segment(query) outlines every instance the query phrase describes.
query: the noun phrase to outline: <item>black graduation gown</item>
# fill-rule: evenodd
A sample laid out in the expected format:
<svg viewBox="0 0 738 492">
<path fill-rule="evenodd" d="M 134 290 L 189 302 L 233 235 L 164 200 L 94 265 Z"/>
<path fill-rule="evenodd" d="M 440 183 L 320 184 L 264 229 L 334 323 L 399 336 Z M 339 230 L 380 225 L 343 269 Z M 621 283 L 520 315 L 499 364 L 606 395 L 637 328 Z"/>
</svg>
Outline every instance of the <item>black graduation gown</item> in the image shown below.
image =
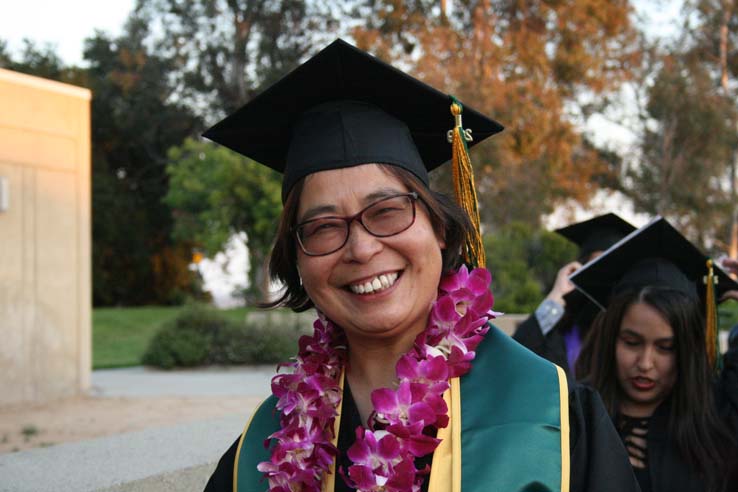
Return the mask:
<svg viewBox="0 0 738 492">
<path fill-rule="evenodd" d="M 567 317 L 562 318 L 546 335 L 543 334 L 541 327 L 535 315 L 531 315 L 517 327 L 512 339 L 514 339 L 538 355 L 561 367 L 571 377 L 575 376 L 573 368 L 569 368 L 565 343 L 562 333 L 563 329 L 569 327 L 563 326 L 567 321 Z"/>
<path fill-rule="evenodd" d="M 577 384 L 570 384 L 569 403 L 571 455 L 571 492 L 638 492 L 639 490 L 625 451 L 599 396 L 593 389 Z M 231 492 L 233 488 L 233 468 L 238 441 L 238 437 L 235 442 L 221 458 L 205 489 L 206 492 Z M 360 421 L 355 405 L 346 405 L 352 408 L 345 412 L 339 432 L 339 448 L 345 448 L 340 442 L 352 442 L 356 423 Z M 336 478 L 336 492 L 352 490 L 344 486 L 341 478 Z M 344 455 L 339 460 L 339 467 L 348 463 Z M 349 392 L 345 392 L 346 403 L 353 402 Z"/>
<path fill-rule="evenodd" d="M 675 442 L 669 436 L 668 427 L 670 404 L 666 401 L 658 407 L 650 419 L 647 437 L 648 478 L 650 478 L 651 492 L 703 492 L 707 489 L 704 482 L 699 476 L 681 457 Z M 738 348 L 733 348 L 724 357 L 724 368 L 715 388 L 716 405 L 719 417 L 725 422 L 733 436 L 738 440 Z M 730 474 L 724 478 L 725 492 L 738 491 L 738 450 L 724 442 L 725 446 L 723 456 L 732 464 Z"/>
<path fill-rule="evenodd" d="M 547 334 L 543 335 L 541 327 L 535 314 L 530 315 L 527 319 L 516 328 L 513 338 L 528 349 L 562 368 L 570 379 L 575 379 L 575 368 L 569 366 L 564 336 L 576 325 L 583 345 L 586 336 L 593 321 L 599 312 L 599 307 L 575 289 L 564 296 L 565 307 L 563 315 Z"/>
</svg>

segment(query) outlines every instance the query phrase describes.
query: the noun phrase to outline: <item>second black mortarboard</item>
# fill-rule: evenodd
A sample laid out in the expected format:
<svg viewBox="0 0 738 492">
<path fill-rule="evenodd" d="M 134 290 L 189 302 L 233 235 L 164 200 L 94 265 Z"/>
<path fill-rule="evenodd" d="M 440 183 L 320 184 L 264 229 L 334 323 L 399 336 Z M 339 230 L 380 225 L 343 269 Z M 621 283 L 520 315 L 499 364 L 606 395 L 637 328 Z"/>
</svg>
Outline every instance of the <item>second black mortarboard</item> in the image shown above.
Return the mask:
<svg viewBox="0 0 738 492">
<path fill-rule="evenodd" d="M 599 251 L 604 251 L 635 230 L 637 228 L 614 213 L 608 213 L 555 230 L 555 232 L 563 236 L 579 246 L 579 258 L 586 261 L 592 253 Z"/>
<path fill-rule="evenodd" d="M 407 169 L 428 184 L 427 172 L 449 160 L 453 153 L 446 134 L 455 124 L 450 112 L 451 97 L 339 39 L 261 93 L 245 105 L 205 132 L 204 136 L 283 174 L 283 200 L 298 179 L 314 172 L 371 163 L 391 164 Z M 468 107 L 463 107 L 463 127 L 472 130 L 473 140 L 466 145 L 473 145 L 502 130 L 499 123 Z"/>
</svg>

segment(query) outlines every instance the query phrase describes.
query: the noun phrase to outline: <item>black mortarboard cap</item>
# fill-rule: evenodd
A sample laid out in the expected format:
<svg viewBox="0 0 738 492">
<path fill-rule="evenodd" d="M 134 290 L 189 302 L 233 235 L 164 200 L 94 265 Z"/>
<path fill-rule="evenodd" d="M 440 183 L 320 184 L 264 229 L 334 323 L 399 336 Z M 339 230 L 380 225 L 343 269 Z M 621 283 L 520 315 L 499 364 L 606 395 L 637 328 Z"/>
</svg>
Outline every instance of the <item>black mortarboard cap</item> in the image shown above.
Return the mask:
<svg viewBox="0 0 738 492">
<path fill-rule="evenodd" d="M 427 184 L 427 172 L 450 160 L 452 150 L 446 134 L 455 124 L 450 112 L 451 97 L 339 39 L 335 41 L 240 108 L 205 132 L 204 136 L 283 174 L 282 200 L 300 178 L 318 171 L 348 167 L 368 163 L 382 163 L 396 165 L 410 171 Z M 503 130 L 502 125 L 465 106 L 463 113 L 464 127 L 472 130 L 473 140 L 469 146 Z"/>
<path fill-rule="evenodd" d="M 614 213 L 608 213 L 555 230 L 555 232 L 563 236 L 579 246 L 579 258 L 588 258 L 593 252 L 600 251 L 604 251 L 635 230 L 637 228 Z"/>
<path fill-rule="evenodd" d="M 663 218 L 657 217 L 646 225 L 628 235 L 605 252 L 570 276 L 571 282 L 586 295 L 601 307 L 607 306 L 611 294 L 632 287 L 636 288 L 649 285 L 674 289 L 690 295 L 698 296 L 704 303 L 706 290 L 704 280 L 708 272 L 707 262 L 709 258 L 705 255 Z M 715 287 L 716 298 L 728 290 L 738 290 L 738 284 L 716 265 L 712 267 L 717 280 Z"/>
</svg>

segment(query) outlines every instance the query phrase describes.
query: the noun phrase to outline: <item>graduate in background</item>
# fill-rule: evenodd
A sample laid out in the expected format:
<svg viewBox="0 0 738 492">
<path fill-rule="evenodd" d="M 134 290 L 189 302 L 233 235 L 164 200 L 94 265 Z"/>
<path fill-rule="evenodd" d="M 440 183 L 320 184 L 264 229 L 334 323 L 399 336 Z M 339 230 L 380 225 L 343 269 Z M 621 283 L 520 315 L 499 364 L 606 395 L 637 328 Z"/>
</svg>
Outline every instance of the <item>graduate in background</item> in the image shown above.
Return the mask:
<svg viewBox="0 0 738 492">
<path fill-rule="evenodd" d="M 715 301 L 728 291 L 738 291 L 738 285 L 688 241 L 663 218 L 657 218 L 572 276 L 571 281 L 589 297 L 606 310 L 595 319 L 577 365 L 577 377 L 599 391 L 618 429 L 643 492 L 725 492 L 738 490 L 738 467 L 736 441 L 738 431 L 738 347 L 731 348 L 722 359 L 717 346 Z"/>
<path fill-rule="evenodd" d="M 585 264 L 597 257 L 614 244 L 637 228 L 613 213 L 608 213 L 554 231 L 579 246 L 578 259 L 567 264 L 559 270 L 553 287 L 544 300 L 530 316 L 516 328 L 513 338 L 537 354 L 558 365 L 571 375 L 584 338 L 592 321 L 599 311 L 597 306 L 576 290 L 567 278 Z"/>
</svg>

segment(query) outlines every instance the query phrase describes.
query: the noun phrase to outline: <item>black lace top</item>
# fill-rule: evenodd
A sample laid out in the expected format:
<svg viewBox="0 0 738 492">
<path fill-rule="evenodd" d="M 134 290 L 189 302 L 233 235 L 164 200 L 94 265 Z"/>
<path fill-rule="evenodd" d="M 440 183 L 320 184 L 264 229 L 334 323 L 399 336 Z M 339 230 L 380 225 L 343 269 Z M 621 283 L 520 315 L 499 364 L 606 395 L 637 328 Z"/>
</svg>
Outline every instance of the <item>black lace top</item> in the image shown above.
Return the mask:
<svg viewBox="0 0 738 492">
<path fill-rule="evenodd" d="M 648 446 L 647 442 L 650 418 L 636 418 L 621 414 L 617 417 L 617 429 L 629 455 L 629 459 L 642 492 L 652 492 L 649 470 L 648 453 Z"/>
</svg>

